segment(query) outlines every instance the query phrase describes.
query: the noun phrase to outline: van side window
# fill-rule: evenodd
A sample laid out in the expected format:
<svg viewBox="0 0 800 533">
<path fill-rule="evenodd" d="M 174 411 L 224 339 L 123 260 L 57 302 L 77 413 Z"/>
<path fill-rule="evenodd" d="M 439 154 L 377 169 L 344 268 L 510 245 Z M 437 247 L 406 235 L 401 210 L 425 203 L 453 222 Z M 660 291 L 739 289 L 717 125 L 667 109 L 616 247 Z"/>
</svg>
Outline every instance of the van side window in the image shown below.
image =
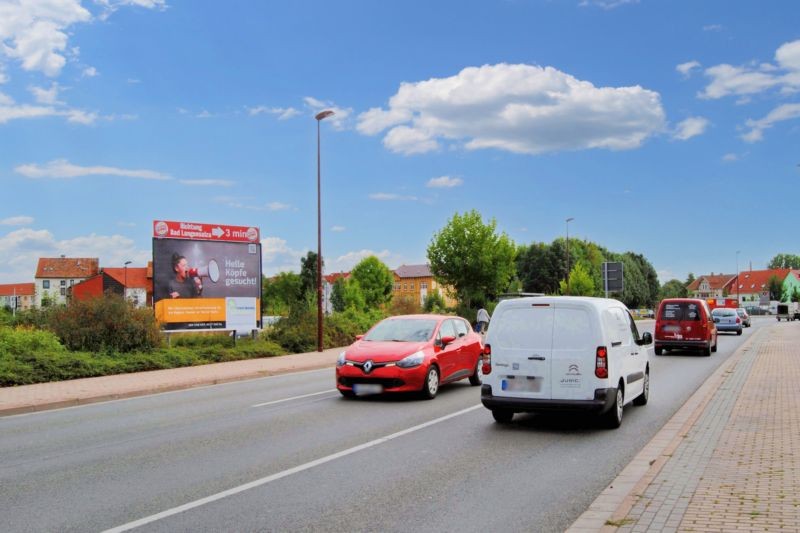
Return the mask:
<svg viewBox="0 0 800 533">
<path fill-rule="evenodd" d="M 641 340 L 640 337 L 637 326 L 636 326 L 635 322 L 629 312 L 627 312 L 627 317 L 629 321 L 631 333 L 635 342 Z"/>
</svg>

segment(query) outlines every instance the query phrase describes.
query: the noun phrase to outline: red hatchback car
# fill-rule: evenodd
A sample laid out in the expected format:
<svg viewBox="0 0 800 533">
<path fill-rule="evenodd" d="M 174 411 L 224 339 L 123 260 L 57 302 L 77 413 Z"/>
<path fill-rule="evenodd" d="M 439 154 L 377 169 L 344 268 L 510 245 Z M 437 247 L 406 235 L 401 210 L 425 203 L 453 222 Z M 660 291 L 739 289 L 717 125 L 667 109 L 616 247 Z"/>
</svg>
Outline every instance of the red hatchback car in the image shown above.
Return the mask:
<svg viewBox="0 0 800 533">
<path fill-rule="evenodd" d="M 481 384 L 479 369 L 482 351 L 482 338 L 471 329 L 467 320 L 453 316 L 419 314 L 390 317 L 381 321 L 339 355 L 336 367 L 336 385 L 341 394 L 346 397 L 393 392 L 420 392 L 427 400 L 435 397 L 441 385 L 467 378 L 474 387 Z"/>
<path fill-rule="evenodd" d="M 683 349 L 700 350 L 703 355 L 710 356 L 712 352 L 717 352 L 717 329 L 707 303 L 703 299 L 681 298 L 669 298 L 661 301 L 656 317 L 654 350 L 656 355 L 661 355 L 663 350 L 676 349 Z"/>
</svg>

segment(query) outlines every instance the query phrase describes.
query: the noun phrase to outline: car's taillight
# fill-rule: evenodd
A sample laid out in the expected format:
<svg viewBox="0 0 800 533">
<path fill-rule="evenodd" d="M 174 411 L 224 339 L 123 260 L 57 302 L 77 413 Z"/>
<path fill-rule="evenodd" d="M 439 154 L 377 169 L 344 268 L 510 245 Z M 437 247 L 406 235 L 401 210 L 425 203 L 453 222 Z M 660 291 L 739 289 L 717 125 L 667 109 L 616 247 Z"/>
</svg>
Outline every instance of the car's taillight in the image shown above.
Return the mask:
<svg viewBox="0 0 800 533">
<path fill-rule="evenodd" d="M 482 362 L 482 372 L 485 376 L 491 373 L 491 344 L 486 344 L 483 349 Z"/>
<path fill-rule="evenodd" d="M 607 350 L 605 346 L 597 347 L 596 354 L 596 366 L 595 373 L 596 377 L 603 379 L 608 378 L 608 365 Z"/>
<path fill-rule="evenodd" d="M 736 319 L 736 323 L 738 324 L 741 323 L 741 320 L 738 316 Z"/>
</svg>

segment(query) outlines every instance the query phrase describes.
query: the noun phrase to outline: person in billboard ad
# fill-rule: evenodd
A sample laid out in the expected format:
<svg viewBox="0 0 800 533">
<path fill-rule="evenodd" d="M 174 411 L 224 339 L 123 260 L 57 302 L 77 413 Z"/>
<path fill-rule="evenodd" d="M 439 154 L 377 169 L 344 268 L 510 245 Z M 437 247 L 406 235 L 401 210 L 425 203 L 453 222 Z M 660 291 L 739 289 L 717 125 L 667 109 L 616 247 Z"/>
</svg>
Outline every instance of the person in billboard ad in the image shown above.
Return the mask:
<svg viewBox="0 0 800 533">
<path fill-rule="evenodd" d="M 201 278 L 196 275 L 192 276 L 187 260 L 184 256 L 173 252 L 171 261 L 174 274 L 168 283 L 168 293 L 170 298 L 191 298 L 201 296 L 203 287 Z"/>
</svg>

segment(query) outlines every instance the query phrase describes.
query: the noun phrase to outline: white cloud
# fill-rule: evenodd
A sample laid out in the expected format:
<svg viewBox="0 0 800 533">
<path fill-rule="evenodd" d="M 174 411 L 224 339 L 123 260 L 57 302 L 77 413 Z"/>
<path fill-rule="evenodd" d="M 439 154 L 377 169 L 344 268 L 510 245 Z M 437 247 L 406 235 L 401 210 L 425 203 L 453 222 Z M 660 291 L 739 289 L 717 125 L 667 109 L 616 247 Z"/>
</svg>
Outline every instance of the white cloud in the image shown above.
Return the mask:
<svg viewBox="0 0 800 533">
<path fill-rule="evenodd" d="M 140 169 L 132 170 L 103 166 L 86 167 L 75 165 L 59 158 L 44 165 L 32 164 L 19 165 L 14 169 L 16 173 L 32 179 L 43 179 L 47 178 L 60 179 L 69 179 L 78 177 L 98 175 L 105 176 L 114 176 L 154 180 L 172 180 L 169 175 L 156 171 Z"/>
<path fill-rule="evenodd" d="M 638 4 L 640 0 L 582 0 L 579 4 L 580 7 L 598 7 L 607 10 L 609 10 L 626 5 L 633 4 Z"/>
<path fill-rule="evenodd" d="M 94 67 L 86 67 L 82 72 L 82 76 L 85 77 L 95 77 L 99 75 L 98 70 Z"/>
<path fill-rule="evenodd" d="M 465 68 L 455 76 L 410 83 L 402 83 L 397 93 L 389 99 L 388 109 L 372 109 L 359 115 L 358 131 L 374 135 L 388 128 L 383 143 L 389 150 L 406 154 L 423 153 L 438 149 L 442 142 L 462 144 L 468 149 L 494 148 L 519 153 L 533 154 L 592 148 L 620 150 L 637 148 L 650 136 L 664 130 L 665 119 L 659 93 L 639 87 L 598 87 L 550 67 L 542 67 L 520 64 L 499 64 Z"/>
<path fill-rule="evenodd" d="M 751 130 L 741 136 L 743 140 L 751 143 L 761 141 L 763 137 L 764 130 L 771 128 L 775 123 L 793 119 L 800 118 L 800 103 L 796 104 L 784 104 L 774 109 L 764 118 L 757 120 L 746 120 L 746 126 Z"/>
<path fill-rule="evenodd" d="M 48 105 L 53 105 L 62 104 L 58 100 L 58 95 L 60 88 L 58 84 L 54 82 L 49 89 L 46 89 L 34 86 L 29 88 L 30 91 L 34 96 L 38 103 Z"/>
<path fill-rule="evenodd" d="M 684 120 L 678 124 L 674 133 L 673 134 L 673 138 L 679 140 L 687 140 L 693 137 L 703 134 L 710 124 L 709 120 L 703 117 L 691 117 Z"/>
<path fill-rule="evenodd" d="M 9 96 L 1 92 L 0 93 L 0 106 L 11 106 L 14 104 L 14 100 Z"/>
<path fill-rule="evenodd" d="M 680 73 L 686 78 L 690 77 L 693 70 L 698 68 L 702 65 L 697 61 L 693 61 L 695 60 L 680 64 L 676 66 L 676 70 Z"/>
<path fill-rule="evenodd" d="M 442 177 L 432 178 L 427 182 L 426 186 L 430 188 L 451 188 L 459 186 L 463 184 L 463 180 L 460 178 L 455 178 L 448 176 L 440 176 Z"/>
<path fill-rule="evenodd" d="M 38 106 L 25 104 L 21 105 L 10 105 L 6 99 L 0 99 L 0 125 L 13 120 L 41 118 L 46 117 L 65 117 L 68 122 L 83 124 L 85 125 L 92 124 L 99 116 L 95 113 L 76 109 L 66 108 L 58 108 L 51 106 Z"/>
<path fill-rule="evenodd" d="M 345 272 L 349 271 L 362 260 L 371 256 L 375 256 L 388 266 L 392 264 L 403 264 L 402 258 L 392 253 L 388 250 L 377 252 L 367 249 L 364 249 L 356 251 L 350 252 L 332 259 L 323 257 L 326 272 Z"/>
<path fill-rule="evenodd" d="M 299 272 L 301 259 L 306 255 L 307 250 L 295 250 L 288 246 L 286 240 L 276 237 L 267 237 L 262 239 L 262 269 L 265 275 L 269 276 L 286 271 Z"/>
<path fill-rule="evenodd" d="M 271 202 L 267 204 L 267 209 L 271 211 L 280 211 L 292 209 L 290 205 L 275 201 L 276 202 Z"/>
<path fill-rule="evenodd" d="M 782 44 L 776 51 L 775 56 L 776 64 L 767 63 L 753 64 L 742 66 L 734 66 L 727 64 L 722 64 L 707 68 L 704 74 L 712 80 L 699 95 L 701 98 L 716 99 L 731 95 L 742 97 L 746 97 L 766 91 L 773 88 L 778 88 L 782 94 L 793 94 L 800 91 L 800 39 Z"/>
<path fill-rule="evenodd" d="M 18 226 L 23 225 L 29 225 L 34 222 L 34 218 L 29 216 L 13 216 L 0 220 L 0 225 Z"/>
<path fill-rule="evenodd" d="M 213 179 L 181 179 L 179 183 L 190 186 L 216 186 L 229 187 L 235 184 L 234 182 L 229 180 Z"/>
<path fill-rule="evenodd" d="M 415 201 L 419 199 L 414 196 L 408 196 L 391 193 L 386 193 L 381 192 L 377 193 L 373 193 L 369 195 L 370 199 L 381 201 Z"/>
<path fill-rule="evenodd" d="M 738 154 L 732 153 L 728 153 L 722 156 L 722 160 L 725 162 L 734 162 L 738 160 L 739 160 L 739 158 Z"/>
<path fill-rule="evenodd" d="M 128 84 L 140 84 L 141 82 L 141 80 L 136 78 L 129 78 L 126 80 Z"/>
<path fill-rule="evenodd" d="M 67 62 L 67 56 L 75 57 L 79 52 L 77 47 L 68 48 L 68 41 L 74 25 L 91 22 L 93 17 L 90 11 L 83 7 L 80 0 L 7 0 L 0 3 L 0 61 L 4 57 L 19 62 L 24 70 L 41 72 L 50 77 L 58 76 Z M 99 18 L 104 19 L 120 6 L 133 5 L 153 9 L 163 9 L 166 5 L 164 0 L 94 0 L 104 9 Z"/>
<path fill-rule="evenodd" d="M 703 26 L 703 31 L 712 31 L 717 32 L 722 31 L 723 27 L 722 25 L 718 24 L 709 24 L 711 25 L 707 25 Z"/>
<path fill-rule="evenodd" d="M 346 227 L 338 225 L 335 225 L 330 228 L 330 231 L 335 232 L 342 232 L 346 231 Z"/>
<path fill-rule="evenodd" d="M 152 253 L 151 249 L 138 249 L 130 238 L 118 235 L 107 236 L 94 234 L 59 241 L 49 230 L 34 230 L 22 228 L 0 237 L 0 283 L 25 282 L 32 282 L 34 278 L 38 259 L 42 257 L 57 257 L 62 254 L 68 257 L 99 257 L 101 266 L 120 266 L 126 261 L 130 260 L 143 265 L 151 258 Z"/>
<path fill-rule="evenodd" d="M 330 122 L 336 131 L 345 129 L 347 120 L 353 111 L 352 108 L 342 108 L 337 106 L 331 102 L 324 102 L 312 97 L 305 97 L 304 100 L 305 104 L 310 108 L 315 115 L 322 110 L 331 110 L 335 114 L 323 120 L 326 122 Z"/>
<path fill-rule="evenodd" d="M 256 116 L 262 114 L 269 114 L 276 115 L 279 120 L 286 120 L 301 114 L 300 111 L 292 107 L 285 108 L 275 107 L 258 106 L 251 108 L 247 108 L 248 113 L 252 116 Z"/>
</svg>

